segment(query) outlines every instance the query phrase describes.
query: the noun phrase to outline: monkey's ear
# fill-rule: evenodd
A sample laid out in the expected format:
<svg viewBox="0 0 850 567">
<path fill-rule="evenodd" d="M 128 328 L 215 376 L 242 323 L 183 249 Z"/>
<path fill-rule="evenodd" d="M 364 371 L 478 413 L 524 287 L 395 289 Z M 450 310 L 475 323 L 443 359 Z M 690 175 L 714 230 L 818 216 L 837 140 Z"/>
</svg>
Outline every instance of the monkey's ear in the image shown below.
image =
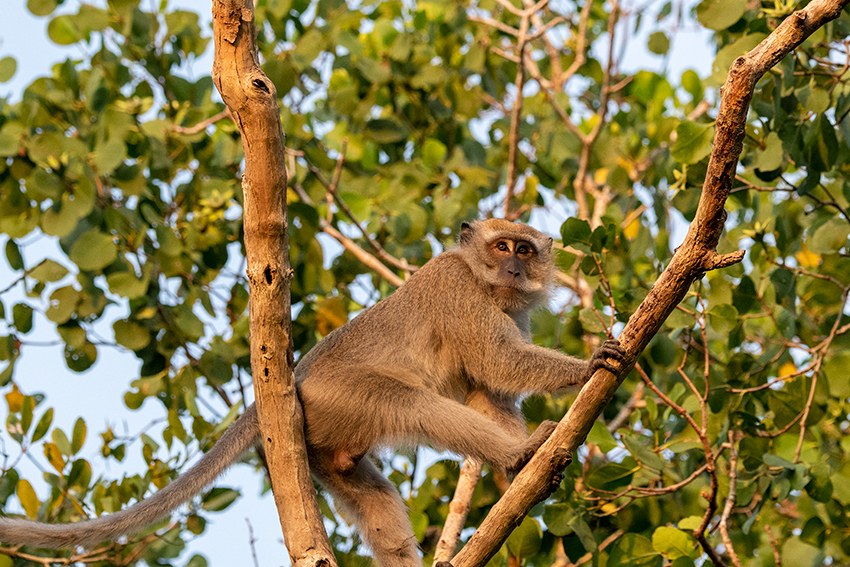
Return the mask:
<svg viewBox="0 0 850 567">
<path fill-rule="evenodd" d="M 548 237 L 547 250 L 547 252 L 551 252 L 552 247 L 553 243 L 553 239 L 552 237 Z"/>
<path fill-rule="evenodd" d="M 467 244 L 471 242 L 474 230 L 473 226 L 467 222 L 462 222 L 461 226 L 461 230 L 458 241 L 461 244 Z"/>
</svg>

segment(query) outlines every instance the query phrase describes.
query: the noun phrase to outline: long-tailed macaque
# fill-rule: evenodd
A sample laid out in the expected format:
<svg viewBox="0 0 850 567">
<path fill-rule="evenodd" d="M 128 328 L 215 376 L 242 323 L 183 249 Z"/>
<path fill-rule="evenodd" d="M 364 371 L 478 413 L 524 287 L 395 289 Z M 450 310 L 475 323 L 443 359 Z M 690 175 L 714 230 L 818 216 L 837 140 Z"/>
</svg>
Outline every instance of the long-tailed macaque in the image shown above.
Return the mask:
<svg viewBox="0 0 850 567">
<path fill-rule="evenodd" d="M 382 567 L 418 567 L 421 562 L 406 508 L 395 488 L 365 455 L 377 447 L 424 443 L 517 472 L 554 430 L 554 422 L 544 422 L 529 438 L 517 402 L 520 396 L 535 392 L 549 392 L 586 382 L 597 368 L 615 369 L 606 358 L 619 362 L 625 353 L 616 340 L 608 340 L 586 362 L 530 343 L 529 311 L 547 298 L 553 271 L 551 238 L 526 225 L 493 219 L 463 224 L 457 246 L 432 259 L 393 294 L 329 334 L 301 359 L 295 370 L 296 385 L 304 410 L 306 439 L 312 472 L 334 501 L 352 514 L 365 541 Z M 122 511 L 73 524 L 47 524 L 7 518 L 0 519 L 0 542 L 52 548 L 89 546 L 137 531 L 162 518 L 210 484 L 252 445 L 259 434 L 256 409 L 252 404 L 196 465 L 157 494 Z"/>
</svg>

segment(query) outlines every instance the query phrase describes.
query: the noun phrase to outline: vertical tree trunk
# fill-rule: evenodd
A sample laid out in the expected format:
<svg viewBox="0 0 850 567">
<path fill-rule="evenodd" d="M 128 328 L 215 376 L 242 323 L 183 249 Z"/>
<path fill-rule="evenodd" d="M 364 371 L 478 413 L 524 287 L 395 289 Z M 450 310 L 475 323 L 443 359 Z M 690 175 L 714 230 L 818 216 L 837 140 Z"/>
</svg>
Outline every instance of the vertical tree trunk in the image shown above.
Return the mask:
<svg viewBox="0 0 850 567">
<path fill-rule="evenodd" d="M 325 532 L 309 471 L 303 433 L 303 415 L 294 385 L 290 311 L 290 271 L 288 253 L 284 143 L 275 88 L 259 67 L 252 0 L 213 0 L 213 21 L 215 52 L 212 77 L 241 133 L 245 157 L 243 218 L 250 296 L 250 326 L 251 364 L 260 426 L 271 478 L 271 483 L 287 548 L 293 565 L 303 567 L 335 565 L 334 556 Z"/>
</svg>

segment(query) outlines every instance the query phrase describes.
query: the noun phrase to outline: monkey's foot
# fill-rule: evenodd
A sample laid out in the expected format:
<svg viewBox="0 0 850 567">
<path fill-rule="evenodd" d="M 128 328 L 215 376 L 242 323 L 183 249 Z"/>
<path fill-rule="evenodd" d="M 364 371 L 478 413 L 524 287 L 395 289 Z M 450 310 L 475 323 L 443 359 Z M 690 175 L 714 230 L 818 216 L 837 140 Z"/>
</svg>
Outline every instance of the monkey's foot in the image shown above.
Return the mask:
<svg viewBox="0 0 850 567">
<path fill-rule="evenodd" d="M 511 466 L 506 467 L 506 472 L 511 479 L 527 464 L 539 448 L 549 437 L 554 431 L 558 424 L 557 422 L 547 420 L 542 422 L 530 437 L 526 441 L 514 457 L 514 461 Z"/>
</svg>

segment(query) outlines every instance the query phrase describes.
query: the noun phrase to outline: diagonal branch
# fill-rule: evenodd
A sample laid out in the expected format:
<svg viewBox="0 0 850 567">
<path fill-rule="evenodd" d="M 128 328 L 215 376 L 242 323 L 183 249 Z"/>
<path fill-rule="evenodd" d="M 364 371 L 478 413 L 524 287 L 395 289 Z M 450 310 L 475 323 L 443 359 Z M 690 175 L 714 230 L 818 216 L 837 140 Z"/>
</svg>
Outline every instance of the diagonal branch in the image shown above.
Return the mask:
<svg viewBox="0 0 850 567">
<path fill-rule="evenodd" d="M 546 498 L 557 485 L 560 472 L 570 460 L 571 455 L 584 441 L 593 423 L 610 400 L 640 354 L 668 316 L 684 297 L 693 281 L 703 275 L 709 257 L 716 252 L 725 217 L 724 207 L 741 152 L 747 113 L 756 82 L 771 67 L 780 61 L 816 29 L 839 16 L 849 0 L 815 0 L 788 18 L 753 50 L 735 61 L 724 84 L 713 148 L 698 209 L 684 242 L 676 251 L 669 265 L 662 273 L 622 332 L 619 340 L 628 353 L 616 375 L 600 368 L 583 388 L 555 431 L 519 475 L 452 563 L 456 567 L 471 567 L 485 564 L 496 552 L 511 532 L 536 503 Z"/>
</svg>

